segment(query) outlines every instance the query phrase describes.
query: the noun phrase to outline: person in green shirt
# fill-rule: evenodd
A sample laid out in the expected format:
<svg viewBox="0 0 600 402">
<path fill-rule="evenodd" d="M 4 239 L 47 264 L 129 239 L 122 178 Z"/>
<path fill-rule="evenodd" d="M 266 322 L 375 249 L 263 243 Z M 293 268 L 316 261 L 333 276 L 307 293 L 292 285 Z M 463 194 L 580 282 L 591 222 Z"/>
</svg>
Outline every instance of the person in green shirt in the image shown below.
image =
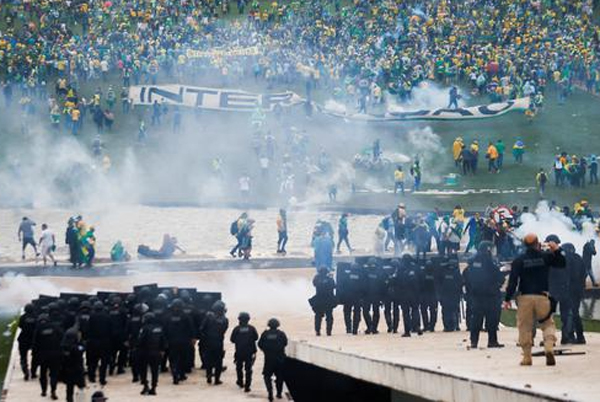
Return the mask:
<svg viewBox="0 0 600 402">
<path fill-rule="evenodd" d="M 498 153 L 498 157 L 496 162 L 498 170 L 499 169 L 501 169 L 503 165 L 503 161 L 505 150 L 505 145 L 502 140 L 503 139 L 498 139 L 495 146 Z"/>
</svg>

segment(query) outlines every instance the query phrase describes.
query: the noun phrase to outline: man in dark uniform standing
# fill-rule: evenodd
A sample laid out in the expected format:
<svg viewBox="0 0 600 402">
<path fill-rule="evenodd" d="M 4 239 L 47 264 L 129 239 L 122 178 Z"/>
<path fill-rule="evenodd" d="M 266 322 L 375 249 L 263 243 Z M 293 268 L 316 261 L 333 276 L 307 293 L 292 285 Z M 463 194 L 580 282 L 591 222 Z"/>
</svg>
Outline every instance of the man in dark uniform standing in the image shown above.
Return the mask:
<svg viewBox="0 0 600 402">
<path fill-rule="evenodd" d="M 228 321 L 225 316 L 226 310 L 224 303 L 218 299 L 213 305 L 211 310 L 207 313 L 200 330 L 204 342 L 207 383 L 212 384 L 214 375 L 214 384 L 217 385 L 223 384 L 220 379 L 223 368 L 224 348 L 224 336 L 228 327 Z"/>
<path fill-rule="evenodd" d="M 230 341 L 235 344 L 235 353 L 234 358 L 236 365 L 236 369 L 237 379 L 236 383 L 240 388 L 244 388 L 244 392 L 250 392 L 252 380 L 252 368 L 254 363 L 257 350 L 256 345 L 258 338 L 258 333 L 254 326 L 249 324 L 250 316 L 247 312 L 241 312 L 238 317 L 239 325 L 234 328 L 230 337 Z M 245 380 L 244 378 L 245 371 Z"/>
<path fill-rule="evenodd" d="M 88 337 L 88 377 L 90 382 L 93 383 L 96 381 L 96 372 L 100 362 L 99 373 L 99 378 L 101 386 L 106 384 L 106 376 L 111 353 L 111 345 L 112 325 L 110 317 L 106 311 L 102 302 L 98 301 L 94 303 L 92 315 L 91 313 L 89 320 Z"/>
<path fill-rule="evenodd" d="M 169 347 L 169 362 L 173 379 L 173 384 L 177 385 L 181 381 L 187 380 L 186 371 L 186 358 L 190 345 L 193 344 L 194 332 L 193 323 L 190 318 L 183 313 L 184 302 L 178 298 L 173 301 L 170 313 L 166 318 L 166 325 L 165 330 Z"/>
<path fill-rule="evenodd" d="M 36 360 L 40 366 L 40 374 L 39 379 L 42 391 L 40 396 L 44 397 L 47 395 L 48 379 L 48 374 L 50 378 L 51 400 L 57 400 L 56 392 L 60 367 L 61 348 L 60 348 L 63 335 L 63 331 L 58 321 L 52 319 L 52 317 L 42 313 L 39 317 L 33 336 L 32 350 Z M 53 311 L 56 307 L 51 304 L 48 310 Z"/>
<path fill-rule="evenodd" d="M 318 272 L 313 279 L 313 285 L 315 288 L 316 294 L 309 301 L 315 314 L 314 328 L 317 336 L 321 336 L 321 331 L 322 321 L 325 316 L 326 322 L 326 332 L 327 336 L 331 336 L 333 325 L 333 310 L 336 305 L 335 294 L 334 296 L 335 282 L 329 274 L 329 270 L 327 266 L 323 266 L 318 269 Z"/>
<path fill-rule="evenodd" d="M 532 329 L 535 319 L 539 323 L 543 332 L 546 361 L 546 365 L 555 365 L 553 349 L 556 338 L 556 330 L 552 315 L 552 304 L 550 299 L 548 279 L 551 267 L 559 268 L 565 267 L 566 261 L 558 244 L 554 242 L 547 242 L 548 251 L 543 251 L 536 234 L 529 234 L 524 237 L 525 252 L 513 261 L 505 297 L 504 308 L 510 308 L 512 299 L 518 291 L 517 302 L 518 306 L 517 315 L 517 324 L 519 332 L 519 343 L 523 351 L 523 358 L 520 365 L 527 366 L 532 366 L 532 356 L 531 351 L 533 343 Z"/>
<path fill-rule="evenodd" d="M 435 264 L 433 260 L 429 259 L 424 264 L 420 277 L 421 281 L 420 290 L 420 310 L 423 323 L 423 327 L 424 331 L 434 332 L 438 314 L 438 301 L 436 285 L 437 278 L 436 277 Z"/>
<path fill-rule="evenodd" d="M 283 376 L 283 368 L 285 360 L 285 348 L 288 342 L 286 334 L 277 328 L 281 325 L 277 319 L 273 318 L 268 321 L 268 329 L 262 333 L 258 345 L 263 352 L 265 356 L 264 362 L 263 375 L 268 394 L 269 401 L 273 401 L 273 391 L 272 378 L 275 374 L 276 394 L 278 400 L 282 398 L 283 385 L 284 381 Z"/>
<path fill-rule="evenodd" d="M 560 313 L 561 323 L 561 343 L 562 345 L 573 343 L 573 341 L 570 337 L 573 326 L 570 289 L 570 279 L 569 266 L 565 265 L 564 267 L 551 267 L 549 275 L 549 293 L 558 303 L 558 309 Z M 548 235 L 545 240 L 547 242 L 553 242 L 560 245 L 560 239 L 555 235 Z"/>
<path fill-rule="evenodd" d="M 363 295 L 363 279 L 362 270 L 357 264 L 353 264 L 348 270 L 345 280 L 340 279 L 338 285 L 338 296 L 343 306 L 343 312 L 346 330 L 346 334 L 352 334 L 357 335 L 361 319 L 361 306 Z"/>
<path fill-rule="evenodd" d="M 576 344 L 585 344 L 586 342 L 583 330 L 582 320 L 579 312 L 586 287 L 587 271 L 583 260 L 581 256 L 577 254 L 574 245 L 570 243 L 565 243 L 562 247 L 565 252 L 566 265 L 570 278 L 570 294 L 571 300 L 570 304 L 572 313 L 572 331 L 569 335 L 570 340 Z"/>
<path fill-rule="evenodd" d="M 488 348 L 498 348 L 504 346 L 498 343 L 497 334 L 499 324 L 501 309 L 500 289 L 504 281 L 504 277 L 492 255 L 492 251 L 493 243 L 484 241 L 479 244 L 476 255 L 469 261 L 468 266 L 463 273 L 467 292 L 470 298 L 472 316 L 470 326 L 470 334 L 471 348 L 477 348 L 480 334 L 485 318 L 485 324 L 488 335 Z"/>
<path fill-rule="evenodd" d="M 367 327 L 366 334 L 378 334 L 378 326 L 380 319 L 380 309 L 384 291 L 384 281 L 383 274 L 380 269 L 377 262 L 374 258 L 369 258 L 364 269 L 365 290 L 363 306 L 363 316 Z"/>
<path fill-rule="evenodd" d="M 18 325 L 21 331 L 18 338 L 20 361 L 21 368 L 24 375 L 25 382 L 29 380 L 30 376 L 28 361 L 28 352 L 32 349 L 33 337 L 36 326 L 37 319 L 34 306 L 31 304 L 27 304 L 24 308 L 24 314 L 19 319 L 19 323 Z M 33 366 L 32 368 L 32 374 L 33 372 Z"/>
<path fill-rule="evenodd" d="M 458 264 L 448 257 L 444 256 L 441 263 L 439 284 L 440 294 L 440 300 L 442 308 L 442 317 L 444 332 L 450 332 L 458 330 L 459 326 L 460 301 L 462 290 L 462 279 Z"/>
<path fill-rule="evenodd" d="M 401 293 L 401 303 L 404 331 L 402 337 L 410 337 L 412 331 L 422 335 L 419 306 L 420 282 L 420 273 L 415 260 L 411 255 L 406 254 L 402 257 L 401 266 L 399 273 L 399 277 Z"/>
<path fill-rule="evenodd" d="M 163 355 L 166 349 L 166 338 L 163 327 L 156 318 L 154 313 L 148 312 L 143 317 L 143 325 L 138 339 L 140 366 L 140 378 L 143 386 L 142 395 L 156 395 L 156 389 L 158 381 L 159 369 Z M 150 367 L 151 375 L 151 389 L 149 386 L 147 377 L 148 369 Z"/>
</svg>

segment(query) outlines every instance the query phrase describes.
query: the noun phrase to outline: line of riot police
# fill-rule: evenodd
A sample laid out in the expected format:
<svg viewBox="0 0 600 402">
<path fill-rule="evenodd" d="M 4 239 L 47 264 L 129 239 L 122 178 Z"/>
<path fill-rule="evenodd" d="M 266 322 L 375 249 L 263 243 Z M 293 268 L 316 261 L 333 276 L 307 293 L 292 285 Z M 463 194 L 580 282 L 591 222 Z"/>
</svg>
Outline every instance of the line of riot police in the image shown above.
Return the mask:
<svg viewBox="0 0 600 402">
<path fill-rule="evenodd" d="M 59 380 L 66 384 L 68 401 L 73 401 L 75 388 L 83 389 L 87 381 L 94 383 L 98 380 L 101 386 L 107 385 L 107 376 L 124 374 L 128 366 L 131 370 L 132 382 L 142 384 L 141 395 L 155 395 L 160 372 L 169 372 L 175 385 L 185 381 L 194 368 L 196 347 L 209 384 L 221 385 L 221 375 L 224 370 L 223 361 L 225 354 L 225 334 L 229 326 L 225 306 L 219 293 L 202 293 L 192 289 L 160 288 L 155 285 L 136 286 L 133 293 L 117 293 L 99 292 L 93 296 L 78 294 L 63 294 L 59 297 L 42 296 L 26 305 L 19 321 L 20 332 L 18 338 L 21 366 L 25 380 L 39 376 L 42 396 L 47 396 L 49 384 L 51 399 L 58 399 L 56 392 Z M 249 393 L 252 380 L 252 370 L 258 346 L 265 354 L 264 379 L 271 401 L 273 397 L 272 375 L 276 377 L 277 396 L 281 397 L 283 382 L 283 367 L 287 337 L 279 328 L 279 321 L 273 318 L 259 340 L 256 328 L 249 324 L 249 313 L 240 313 L 238 325 L 233 329 L 230 340 L 236 347 L 234 359 L 236 364 L 237 385 Z"/>
<path fill-rule="evenodd" d="M 444 331 L 458 331 L 461 318 L 460 309 L 463 283 L 457 255 L 437 256 L 425 259 L 417 259 L 411 255 L 406 254 L 398 258 L 357 257 L 354 263 L 337 263 L 336 280 L 332 278 L 326 268 L 320 267 L 313 281 L 316 291 L 315 296 L 309 300 L 315 314 L 315 332 L 320 335 L 322 317 L 327 317 L 327 335 L 331 334 L 333 323 L 332 310 L 338 305 L 342 306 L 346 333 L 356 335 L 359 331 L 361 320 L 365 323 L 365 334 L 378 334 L 382 311 L 388 333 L 397 333 L 401 319 L 403 323 L 403 336 L 408 338 L 412 334 L 422 335 L 424 331 L 434 332 L 440 304 Z"/>
</svg>

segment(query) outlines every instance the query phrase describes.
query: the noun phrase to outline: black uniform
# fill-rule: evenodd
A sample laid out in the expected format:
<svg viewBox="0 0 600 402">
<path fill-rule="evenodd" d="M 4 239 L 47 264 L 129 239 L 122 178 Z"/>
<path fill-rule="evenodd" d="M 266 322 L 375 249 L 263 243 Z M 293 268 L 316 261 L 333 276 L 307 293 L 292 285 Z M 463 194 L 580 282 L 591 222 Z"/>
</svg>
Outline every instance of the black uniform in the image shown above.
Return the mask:
<svg viewBox="0 0 600 402">
<path fill-rule="evenodd" d="M 385 265 L 383 270 L 384 274 L 384 295 L 383 299 L 384 309 L 384 316 L 386 323 L 388 333 L 397 333 L 400 317 L 400 303 L 402 290 L 398 279 L 400 264 L 399 260 L 395 259 L 389 263 L 390 269 L 386 269 Z"/>
<path fill-rule="evenodd" d="M 206 316 L 200 330 L 205 348 L 205 358 L 207 381 L 210 384 L 214 375 L 216 385 L 221 384 L 220 377 L 223 369 L 224 347 L 224 336 L 228 327 L 228 319 L 222 314 L 218 314 L 211 311 L 206 314 Z"/>
<path fill-rule="evenodd" d="M 315 331 L 318 336 L 320 335 L 323 317 L 326 319 L 326 332 L 329 337 L 331 335 L 333 326 L 333 310 L 337 304 L 336 301 L 334 292 L 335 288 L 335 282 L 331 276 L 329 276 L 327 269 L 320 270 L 320 271 L 313 279 L 313 286 L 315 287 L 316 293 L 310 300 L 311 307 L 312 307 L 315 314 L 314 325 Z"/>
<path fill-rule="evenodd" d="M 420 271 L 411 255 L 403 255 L 402 262 L 398 277 L 401 291 L 401 302 L 404 330 L 403 336 L 408 337 L 412 332 L 416 332 L 421 335 L 419 303 L 420 287 Z"/>
<path fill-rule="evenodd" d="M 162 356 L 166 350 L 167 344 L 165 333 L 163 328 L 152 313 L 148 313 L 144 318 L 144 322 L 139 335 L 138 341 L 140 365 L 140 378 L 144 387 L 142 394 L 148 393 L 155 394 L 158 381 L 159 369 L 161 362 Z M 150 367 L 151 375 L 151 388 L 149 391 L 147 374 Z"/>
<path fill-rule="evenodd" d="M 338 296 L 340 301 L 343 305 L 343 311 L 346 330 L 346 333 L 357 335 L 361 317 L 361 305 L 364 293 L 363 276 L 363 271 L 354 263 L 351 268 L 349 268 L 344 280 L 343 283 L 338 283 Z"/>
<path fill-rule="evenodd" d="M 33 336 L 32 348 L 34 357 L 40 366 L 40 375 L 39 379 L 42 391 L 42 396 L 46 396 L 48 384 L 48 374 L 50 378 L 51 394 L 55 396 L 60 368 L 61 344 L 63 333 L 60 323 L 53 321 L 45 314 L 41 314 L 38 320 Z"/>
<path fill-rule="evenodd" d="M 111 335 L 110 339 L 111 347 L 111 354 L 109 366 L 109 371 L 110 375 L 114 375 L 115 368 L 117 368 L 117 374 L 122 374 L 126 365 L 128 356 L 128 349 L 126 343 L 127 336 L 126 332 L 127 322 L 127 312 L 123 305 L 122 307 L 118 300 L 109 313 L 111 324 Z"/>
<path fill-rule="evenodd" d="M 257 350 L 256 345 L 258 338 L 257 330 L 246 322 L 240 322 L 240 325 L 236 326 L 233 330 L 230 337 L 230 341 L 235 344 L 235 351 L 234 360 L 236 364 L 237 384 L 240 388 L 244 388 L 249 393 L 252 380 L 252 368 L 254 363 Z M 244 378 L 244 371 L 245 373 L 245 381 Z"/>
<path fill-rule="evenodd" d="M 377 334 L 380 317 L 380 309 L 384 295 L 385 279 L 379 266 L 375 263 L 369 261 L 364 269 L 365 289 L 363 303 L 363 316 L 367 327 L 366 334 Z"/>
<path fill-rule="evenodd" d="M 73 402 L 74 398 L 74 388 L 77 387 L 82 390 L 85 386 L 85 374 L 83 362 L 83 353 L 85 349 L 78 339 L 78 332 L 74 327 L 66 331 L 61 344 L 61 380 L 66 384 L 66 398 L 67 402 Z"/>
<path fill-rule="evenodd" d="M 421 266 L 422 270 L 420 277 L 421 281 L 420 286 L 420 308 L 424 331 L 434 332 L 437 320 L 438 308 L 438 299 L 436 285 L 437 280 L 435 263 L 431 260 L 427 260 L 425 264 Z"/>
<path fill-rule="evenodd" d="M 23 372 L 25 380 L 28 380 L 30 376 L 28 361 L 28 352 L 32 349 L 33 337 L 37 321 L 37 317 L 34 310 L 33 305 L 26 306 L 25 313 L 20 317 L 19 322 L 20 333 L 18 339 L 21 368 Z M 34 372 L 33 361 L 32 363 L 32 373 Z"/>
<path fill-rule="evenodd" d="M 106 376 L 111 354 L 112 321 L 109 315 L 102 306 L 99 301 L 94 307 L 94 310 L 90 316 L 89 321 L 87 350 L 88 364 L 88 378 L 91 383 L 95 382 L 96 378 L 96 373 L 99 364 L 99 380 L 102 385 L 106 384 Z"/>
<path fill-rule="evenodd" d="M 173 383 L 177 384 L 187 378 L 185 374 L 187 369 L 187 356 L 189 352 L 189 348 L 193 341 L 195 330 L 194 332 L 193 323 L 189 317 L 184 314 L 182 310 L 183 304 L 176 303 L 177 299 L 173 304 L 172 312 L 166 317 L 166 332 L 169 348 L 169 361 L 173 378 Z"/>
<path fill-rule="evenodd" d="M 504 281 L 504 276 L 499 269 L 498 265 L 493 259 L 490 253 L 485 251 L 480 250 L 469 262 L 463 274 L 465 281 L 466 291 L 469 296 L 470 310 L 472 314 L 470 326 L 470 335 L 471 347 L 476 348 L 478 344 L 480 331 L 482 330 L 484 318 L 485 320 L 485 326 L 488 333 L 488 347 L 495 347 L 499 346 L 497 338 L 497 334 L 501 311 L 501 296 L 500 289 Z"/>
<path fill-rule="evenodd" d="M 275 374 L 275 380 L 277 397 L 281 399 L 284 380 L 283 375 L 283 368 L 286 356 L 285 351 L 288 341 L 285 333 L 275 328 L 270 328 L 262 333 L 258 345 L 260 349 L 264 352 L 265 358 L 264 362 L 263 375 L 270 401 L 273 401 L 273 393 L 272 378 Z"/>
<path fill-rule="evenodd" d="M 563 249 L 565 252 L 566 265 L 570 276 L 570 289 L 572 316 L 572 331 L 569 338 L 576 343 L 583 344 L 586 342 L 584 337 L 582 321 L 579 312 L 586 285 L 586 280 L 588 274 L 582 257 L 576 253 L 573 245 L 569 244 L 564 244 Z"/>
<path fill-rule="evenodd" d="M 561 344 L 565 344 L 572 343 L 571 334 L 573 327 L 572 304 L 571 306 L 570 273 L 568 264 L 565 268 L 552 266 L 549 272 L 548 282 L 550 295 L 558 302 L 558 309 L 560 313 L 561 321 Z"/>
<path fill-rule="evenodd" d="M 126 328 L 126 337 L 130 352 L 130 357 L 129 361 L 133 378 L 133 382 L 139 381 L 141 368 L 139 341 L 139 336 L 142 325 L 142 312 L 141 307 L 135 307 L 132 315 L 129 317 Z"/>
<path fill-rule="evenodd" d="M 439 287 L 439 293 L 442 310 L 442 316 L 444 331 L 447 332 L 459 330 L 460 304 L 460 300 L 462 292 L 462 277 L 457 262 L 446 257 L 442 257 Z"/>
</svg>

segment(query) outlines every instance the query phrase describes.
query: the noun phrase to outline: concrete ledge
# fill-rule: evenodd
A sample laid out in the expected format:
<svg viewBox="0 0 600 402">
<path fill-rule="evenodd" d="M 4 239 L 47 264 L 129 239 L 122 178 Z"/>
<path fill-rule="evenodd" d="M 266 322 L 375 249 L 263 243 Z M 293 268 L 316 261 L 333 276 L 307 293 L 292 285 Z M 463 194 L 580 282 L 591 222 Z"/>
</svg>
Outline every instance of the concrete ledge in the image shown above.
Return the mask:
<svg viewBox="0 0 600 402">
<path fill-rule="evenodd" d="M 303 341 L 292 341 L 287 350 L 289 357 L 359 379 L 424 398 L 437 401 L 476 402 L 509 402 L 516 401 L 520 402 L 551 401 L 569 401 L 573 399 L 553 397 L 536 392 L 473 379 L 448 372 L 434 370 L 372 358 L 316 345 Z"/>
</svg>

